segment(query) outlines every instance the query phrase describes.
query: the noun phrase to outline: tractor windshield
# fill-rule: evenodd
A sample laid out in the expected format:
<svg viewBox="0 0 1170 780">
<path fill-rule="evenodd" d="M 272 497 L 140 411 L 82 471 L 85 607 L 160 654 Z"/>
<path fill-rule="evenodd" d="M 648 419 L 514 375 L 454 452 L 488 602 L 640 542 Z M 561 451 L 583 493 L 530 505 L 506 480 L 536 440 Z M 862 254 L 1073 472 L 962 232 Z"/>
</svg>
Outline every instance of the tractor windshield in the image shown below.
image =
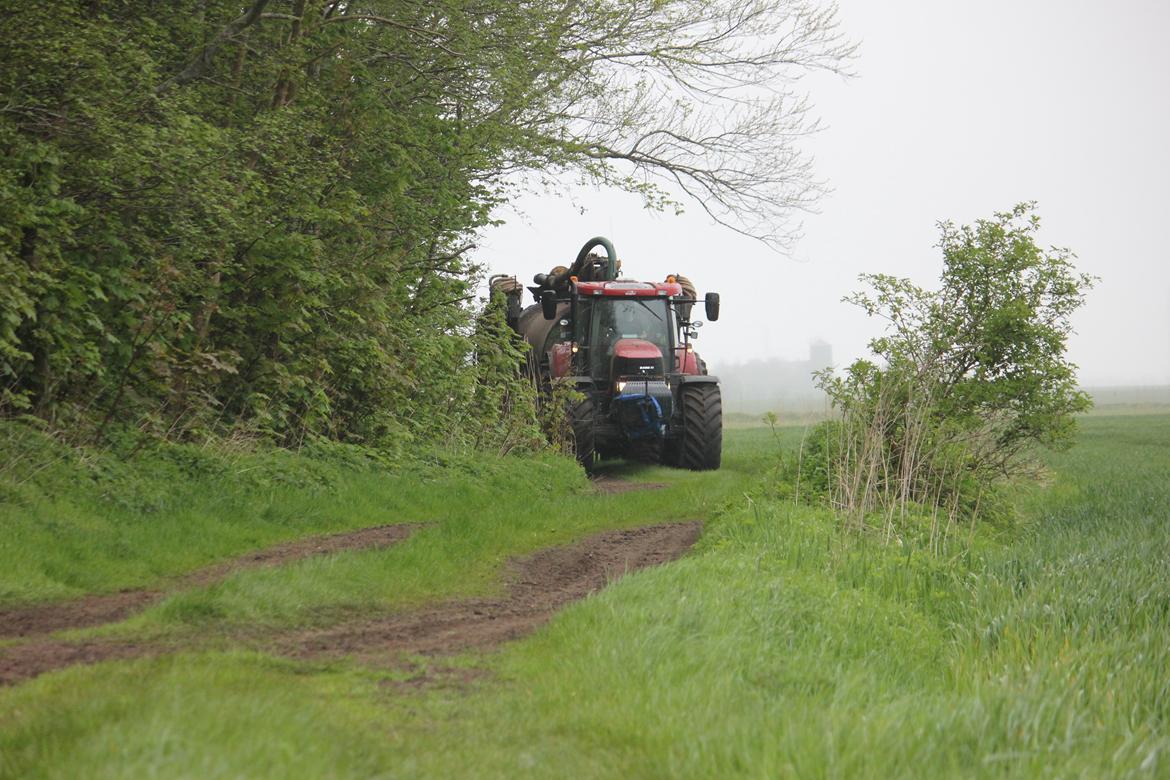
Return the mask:
<svg viewBox="0 0 1170 780">
<path fill-rule="evenodd" d="M 657 346 L 666 361 L 670 355 L 670 314 L 665 298 L 627 298 L 599 297 L 584 302 L 581 313 L 583 323 L 587 323 L 588 330 L 581 342 L 589 349 L 587 356 L 590 374 L 595 377 L 608 376 L 615 343 L 622 339 L 643 339 Z"/>
</svg>

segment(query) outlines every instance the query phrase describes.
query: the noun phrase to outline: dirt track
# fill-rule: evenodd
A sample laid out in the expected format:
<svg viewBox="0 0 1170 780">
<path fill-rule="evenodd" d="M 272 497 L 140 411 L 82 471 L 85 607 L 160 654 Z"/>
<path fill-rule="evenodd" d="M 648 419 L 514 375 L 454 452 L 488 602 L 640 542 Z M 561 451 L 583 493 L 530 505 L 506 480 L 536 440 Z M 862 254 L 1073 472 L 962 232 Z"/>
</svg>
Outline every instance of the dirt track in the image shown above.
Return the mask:
<svg viewBox="0 0 1170 780">
<path fill-rule="evenodd" d="M 299 658 L 330 658 L 350 656 L 365 662 L 391 662 L 402 653 L 439 654 L 491 647 L 526 634 L 550 619 L 556 610 L 599 589 L 628 572 L 674 560 L 686 552 L 700 536 L 702 525 L 698 520 L 596 534 L 570 546 L 547 549 L 509 564 L 507 595 L 498 598 L 459 600 L 395 615 L 340 624 L 326 628 L 245 638 L 244 645 Z M 121 641 L 64 642 L 56 640 L 36 639 L 0 649 L 0 684 L 12 684 L 70 665 L 159 654 L 185 648 Z"/>
<path fill-rule="evenodd" d="M 698 540 L 702 526 L 698 520 L 597 534 L 568 547 L 551 548 L 511 563 L 508 595 L 495 599 L 462 600 L 375 620 L 353 623 L 281 638 L 276 644 L 281 653 L 303 657 L 374 657 L 396 652 L 440 654 L 487 648 L 528 633 L 551 618 L 555 611 L 568 603 L 583 598 L 626 573 L 678 559 Z"/>
<path fill-rule="evenodd" d="M 42 605 L 0 608 L 0 640 L 5 639 L 41 636 L 64 630 L 92 627 L 121 620 L 141 611 L 170 593 L 188 588 L 205 586 L 224 579 L 234 571 L 246 568 L 283 564 L 312 556 L 353 550 L 382 548 L 403 540 L 419 526 L 410 524 L 398 524 L 362 529 L 357 531 L 309 538 L 274 546 L 190 573 L 158 589 L 134 589 Z M 599 474 L 592 479 L 595 490 L 605 494 L 618 494 L 635 491 L 661 489 L 666 484 L 630 482 Z"/>
<path fill-rule="evenodd" d="M 382 548 L 404 540 L 419 526 L 409 524 L 381 526 L 325 536 L 318 536 L 277 545 L 253 552 L 229 561 L 204 568 L 178 578 L 162 588 L 127 590 L 115 593 L 94 595 L 79 599 L 49 604 L 0 609 L 0 639 L 40 636 L 63 630 L 90 627 L 118 621 L 144 609 L 174 591 L 213 584 L 240 569 L 284 564 L 314 556 L 353 550 Z"/>
</svg>

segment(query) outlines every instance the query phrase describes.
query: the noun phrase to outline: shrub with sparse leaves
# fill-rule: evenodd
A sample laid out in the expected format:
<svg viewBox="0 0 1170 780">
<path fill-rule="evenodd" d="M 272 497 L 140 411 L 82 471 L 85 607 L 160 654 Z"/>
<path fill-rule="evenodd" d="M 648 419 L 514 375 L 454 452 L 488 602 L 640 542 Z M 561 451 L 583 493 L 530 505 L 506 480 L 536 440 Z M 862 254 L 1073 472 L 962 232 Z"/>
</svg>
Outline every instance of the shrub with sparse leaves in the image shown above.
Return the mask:
<svg viewBox="0 0 1170 780">
<path fill-rule="evenodd" d="M 834 502 L 859 522 L 877 512 L 888 522 L 910 509 L 929 513 L 943 533 L 943 523 L 978 514 L 998 483 L 1034 473 L 1038 447 L 1063 448 L 1071 445 L 1076 415 L 1090 408 L 1090 398 L 1077 387 L 1075 367 L 1065 356 L 1073 312 L 1081 306 L 1095 279 L 1074 269 L 1074 255 L 1067 249 L 1041 247 L 1035 240 L 1040 223 L 1034 204 L 1026 203 L 970 226 L 940 225 L 943 268 L 938 289 L 924 289 L 907 280 L 879 274 L 862 276 L 870 288 L 844 299 L 887 322 L 884 334 L 869 343 L 877 361 L 857 360 L 840 375 L 821 371 L 818 382 L 842 417 L 823 430 L 810 465 Z"/>
</svg>

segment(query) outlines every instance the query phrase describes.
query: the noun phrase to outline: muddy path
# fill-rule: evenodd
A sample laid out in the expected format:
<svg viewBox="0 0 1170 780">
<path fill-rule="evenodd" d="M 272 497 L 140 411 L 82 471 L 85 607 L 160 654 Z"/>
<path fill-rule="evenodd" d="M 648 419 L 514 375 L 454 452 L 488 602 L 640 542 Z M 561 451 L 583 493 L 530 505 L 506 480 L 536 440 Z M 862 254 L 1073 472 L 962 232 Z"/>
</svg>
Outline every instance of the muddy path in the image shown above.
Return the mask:
<svg viewBox="0 0 1170 780">
<path fill-rule="evenodd" d="M 501 597 L 457 600 L 392 615 L 341 623 L 330 627 L 236 638 L 244 646 L 303 659 L 325 659 L 347 657 L 369 664 L 393 664 L 404 654 L 446 654 L 475 649 L 487 649 L 524 635 L 550 620 L 557 610 L 600 589 L 629 572 L 675 560 L 689 550 L 701 535 L 702 522 L 690 521 L 599 533 L 568 546 L 547 549 L 510 562 L 507 575 L 507 593 Z M 159 654 L 189 648 L 123 641 L 66 642 L 42 639 L 0 648 L 0 684 L 9 685 L 70 665 Z"/>
<path fill-rule="evenodd" d="M 46 604 L 0 607 L 0 640 L 41 636 L 64 630 L 86 628 L 122 620 L 150 606 L 170 594 L 180 590 L 214 584 L 240 569 L 284 564 L 316 555 L 385 547 L 403 540 L 419 526 L 410 524 L 388 525 L 331 535 L 314 537 L 280 544 L 204 568 L 164 583 L 156 589 L 130 589 Z M 600 474 L 591 479 L 596 491 L 604 495 L 666 488 L 666 483 L 631 482 Z"/>
<path fill-rule="evenodd" d="M 420 526 L 412 524 L 399 524 L 366 528 L 355 531 L 307 538 L 283 543 L 249 553 L 221 563 L 212 565 L 173 579 L 154 589 L 134 589 L 106 594 L 97 594 L 67 601 L 38 605 L 0 608 L 0 639 L 7 639 L 40 636 L 63 630 L 92 627 L 125 619 L 176 591 L 213 584 L 242 569 L 286 564 L 310 557 L 348 551 L 383 548 L 404 540 Z"/>
<path fill-rule="evenodd" d="M 596 534 L 570 546 L 547 549 L 510 563 L 507 595 L 497 598 L 454 601 L 397 615 L 281 637 L 274 646 L 282 654 L 311 658 L 351 656 L 371 660 L 393 653 L 446 654 L 472 649 L 485 649 L 526 634 L 549 620 L 557 610 L 604 587 L 624 574 L 680 558 L 698 539 L 703 525 L 697 521 L 656 525 Z"/>
</svg>

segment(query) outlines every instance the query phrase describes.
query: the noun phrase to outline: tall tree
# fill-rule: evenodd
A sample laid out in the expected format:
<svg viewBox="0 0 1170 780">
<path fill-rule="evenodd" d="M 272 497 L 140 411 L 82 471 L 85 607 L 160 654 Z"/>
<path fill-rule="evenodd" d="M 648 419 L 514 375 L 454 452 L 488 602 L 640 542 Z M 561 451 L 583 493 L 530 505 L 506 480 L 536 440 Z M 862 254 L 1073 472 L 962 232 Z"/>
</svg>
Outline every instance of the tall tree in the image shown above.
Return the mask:
<svg viewBox="0 0 1170 780">
<path fill-rule="evenodd" d="M 522 171 L 572 170 L 643 193 L 653 204 L 668 200 L 653 176 L 677 183 L 717 219 L 775 244 L 787 235 L 786 213 L 806 205 L 818 189 L 791 138 L 813 127 L 792 80 L 807 69 L 838 69 L 853 51 L 836 33 L 833 7 L 734 0 L 711 8 L 694 0 L 636 0 L 632 2 L 412 0 L 180 0 L 166 3 L 111 0 L 25 4 L 4 0 L 0 13 L 0 338 L 0 410 L 34 412 L 59 424 L 82 423 L 100 437 L 111 423 L 130 421 L 164 432 L 190 433 L 238 425 L 294 443 L 311 434 L 384 441 L 449 435 L 473 403 L 470 240 Z"/>
</svg>

